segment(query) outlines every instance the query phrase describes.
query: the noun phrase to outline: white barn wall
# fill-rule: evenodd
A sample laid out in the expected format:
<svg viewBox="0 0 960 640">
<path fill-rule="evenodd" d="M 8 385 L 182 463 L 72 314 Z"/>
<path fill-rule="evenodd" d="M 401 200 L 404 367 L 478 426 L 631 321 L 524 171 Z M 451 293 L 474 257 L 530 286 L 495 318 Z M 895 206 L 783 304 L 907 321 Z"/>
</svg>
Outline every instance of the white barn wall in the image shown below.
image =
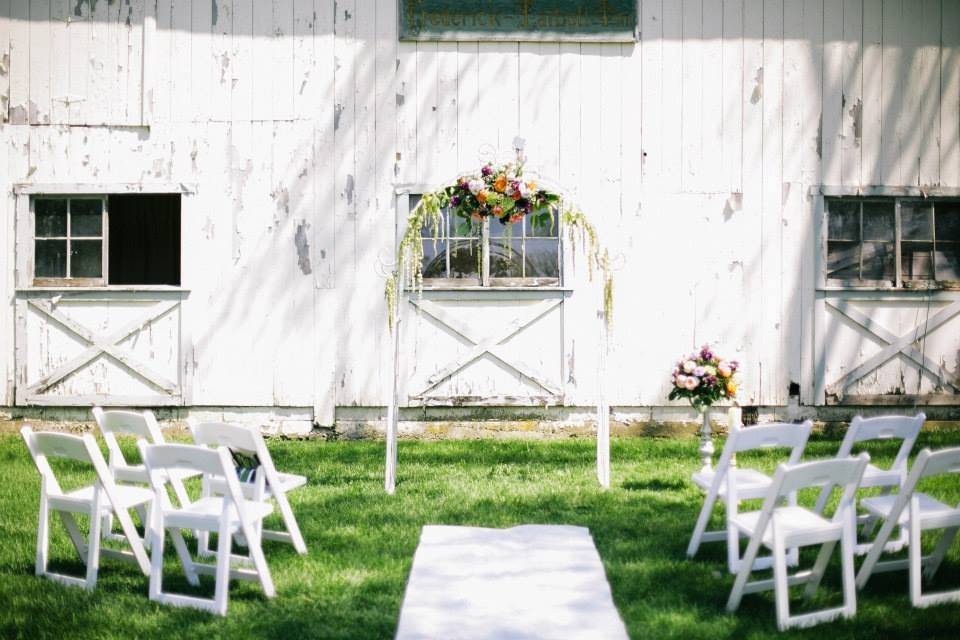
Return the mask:
<svg viewBox="0 0 960 640">
<path fill-rule="evenodd" d="M 183 200 L 183 286 L 191 291 L 183 309 L 189 340 L 190 404 L 198 407 L 310 407 L 321 425 L 333 423 L 335 408 L 385 406 L 392 374 L 382 292 L 385 267 L 393 253 L 396 184 L 434 184 L 478 165 L 484 148 L 507 151 L 516 134 L 525 135 L 531 167 L 564 183 L 584 207 L 614 255 L 617 309 L 609 365 L 610 404 L 623 407 L 664 405 L 670 364 L 681 351 L 709 341 L 743 362 L 743 404 L 785 405 L 789 383 L 800 382 L 803 402 L 816 403 L 818 382 L 836 363 L 816 363 L 816 326 L 825 311 L 815 292 L 818 198 L 809 195 L 812 185 L 960 187 L 960 3 L 956 0 L 661 0 L 640 2 L 641 41 L 635 45 L 559 43 L 398 43 L 395 2 L 367 0 L 168 0 L 109 4 L 106 0 L 0 0 L 0 168 L 4 296 L 13 301 L 14 185 L 18 183 L 124 183 L 196 185 Z M 568 404 L 592 403 L 596 329 L 590 321 L 597 296 L 578 272 L 567 337 L 573 344 Z M 13 306 L 1 319 L 6 404 L 13 404 Z M 854 360 L 874 347 L 851 336 L 844 346 Z"/>
</svg>

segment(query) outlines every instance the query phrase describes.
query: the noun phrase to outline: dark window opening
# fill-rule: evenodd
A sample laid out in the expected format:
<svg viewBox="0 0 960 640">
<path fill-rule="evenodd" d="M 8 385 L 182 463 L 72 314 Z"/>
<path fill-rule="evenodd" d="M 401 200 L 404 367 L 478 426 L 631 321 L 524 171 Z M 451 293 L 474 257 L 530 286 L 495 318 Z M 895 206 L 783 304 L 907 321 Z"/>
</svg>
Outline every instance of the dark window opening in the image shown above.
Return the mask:
<svg viewBox="0 0 960 640">
<path fill-rule="evenodd" d="M 108 280 L 111 285 L 180 285 L 180 194 L 138 194 L 133 195 L 111 195 L 108 199 L 109 220 L 108 261 Z"/>
</svg>

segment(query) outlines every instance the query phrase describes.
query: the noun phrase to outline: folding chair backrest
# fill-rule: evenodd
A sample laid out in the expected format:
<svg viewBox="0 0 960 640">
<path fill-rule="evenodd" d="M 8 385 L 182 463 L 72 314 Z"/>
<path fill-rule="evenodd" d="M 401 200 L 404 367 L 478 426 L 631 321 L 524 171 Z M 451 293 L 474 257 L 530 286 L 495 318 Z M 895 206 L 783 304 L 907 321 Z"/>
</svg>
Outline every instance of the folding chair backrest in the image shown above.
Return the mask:
<svg viewBox="0 0 960 640">
<path fill-rule="evenodd" d="M 217 476 L 224 476 L 231 465 L 227 454 L 228 465 L 224 463 L 223 455 L 225 451 L 190 445 L 171 444 L 157 445 L 148 445 L 141 441 L 138 445 L 147 467 L 153 475 L 158 471 L 168 471 L 174 469 L 182 469 L 201 472 Z M 160 475 L 159 480 L 162 486 L 164 476 Z"/>
<path fill-rule="evenodd" d="M 227 447 L 232 450 L 252 455 L 260 453 L 257 440 L 259 433 L 250 428 L 233 424 L 217 422 L 196 422 L 189 419 L 189 424 L 195 443 L 199 445 Z"/>
<path fill-rule="evenodd" d="M 781 477 L 778 484 L 775 475 L 774 487 L 776 491 L 775 498 L 782 498 L 801 489 L 811 487 L 827 487 L 836 486 L 851 487 L 855 490 L 863 471 L 869 459 L 868 454 L 863 453 L 853 458 L 838 458 L 814 461 L 791 466 L 783 465 L 778 466 L 777 475 Z"/>
<path fill-rule="evenodd" d="M 924 478 L 951 473 L 960 473 L 960 446 L 931 452 L 928 448 L 921 451 L 916 460 L 904 488 L 912 490 L 917 482 Z"/>
<path fill-rule="evenodd" d="M 838 453 L 838 457 L 846 457 L 851 455 L 855 443 L 873 440 L 898 439 L 903 442 L 890 469 L 904 469 L 911 450 L 912 450 L 925 419 L 925 414 L 920 413 L 915 416 L 886 416 L 871 418 L 864 418 L 856 415 L 851 422 Z"/>
<path fill-rule="evenodd" d="M 22 427 L 21 432 L 28 447 L 35 458 L 40 456 L 64 458 L 87 463 L 92 465 L 93 461 L 90 449 L 91 444 L 95 447 L 95 442 L 89 434 L 78 436 L 61 433 L 42 432 L 36 433 L 29 427 Z"/>
<path fill-rule="evenodd" d="M 150 411 L 139 412 L 115 410 L 106 411 L 99 407 L 94 407 L 92 413 L 102 433 L 110 454 L 110 466 L 124 465 L 128 464 L 119 446 L 116 435 L 127 436 L 146 441 L 151 444 L 163 444 L 164 441 L 155 418 Z"/>
<path fill-rule="evenodd" d="M 228 447 L 232 451 L 256 457 L 257 461 L 264 471 L 267 483 L 276 483 L 276 471 L 262 435 L 257 429 L 235 424 L 216 422 L 197 422 L 188 420 L 195 443 L 199 445 Z"/>
<path fill-rule="evenodd" d="M 99 484 L 105 488 L 112 502 L 114 500 L 113 481 L 105 460 L 92 435 L 88 434 L 77 436 L 62 433 L 42 432 L 36 433 L 26 426 L 21 429 L 21 433 L 33 458 L 39 473 L 46 483 L 48 492 L 59 495 L 63 493 L 47 458 L 52 457 L 68 459 L 89 464 L 96 473 Z"/>
<path fill-rule="evenodd" d="M 808 439 L 812 426 L 812 422 L 808 420 L 801 424 L 779 423 L 749 427 L 733 432 L 730 436 L 733 452 L 740 452 L 762 448 L 790 448 L 795 452 L 798 460 Z"/>
</svg>

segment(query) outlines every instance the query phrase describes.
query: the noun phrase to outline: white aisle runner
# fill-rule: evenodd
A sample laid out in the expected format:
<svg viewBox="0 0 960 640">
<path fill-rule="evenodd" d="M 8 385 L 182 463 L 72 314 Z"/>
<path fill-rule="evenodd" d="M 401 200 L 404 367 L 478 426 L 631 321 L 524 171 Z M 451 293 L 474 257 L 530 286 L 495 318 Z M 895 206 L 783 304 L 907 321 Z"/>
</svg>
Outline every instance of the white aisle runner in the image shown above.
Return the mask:
<svg viewBox="0 0 960 640">
<path fill-rule="evenodd" d="M 428 525 L 423 528 L 402 605 L 397 634 L 399 640 L 428 639 L 627 639 L 626 629 L 614 605 L 601 560 L 587 528 L 555 525 L 527 525 L 504 529 Z"/>
</svg>

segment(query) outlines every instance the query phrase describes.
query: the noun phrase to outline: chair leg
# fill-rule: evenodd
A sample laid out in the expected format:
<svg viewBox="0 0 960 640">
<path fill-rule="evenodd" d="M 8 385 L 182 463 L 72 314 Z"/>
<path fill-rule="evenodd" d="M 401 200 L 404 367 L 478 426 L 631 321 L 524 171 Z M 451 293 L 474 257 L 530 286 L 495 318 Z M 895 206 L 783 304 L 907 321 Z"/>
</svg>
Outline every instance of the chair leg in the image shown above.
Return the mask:
<svg viewBox="0 0 960 640">
<path fill-rule="evenodd" d="M 276 500 L 280 511 L 293 545 L 298 554 L 303 555 L 307 553 L 305 541 L 302 535 L 292 509 L 286 496 L 283 492 L 276 492 Z M 262 530 L 263 524 L 262 520 L 256 524 Z M 690 555 L 688 547 L 688 556 Z"/>
<path fill-rule="evenodd" d="M 928 561 L 928 564 L 924 571 L 924 577 L 929 580 L 932 579 L 938 570 L 946 554 L 953 542 L 960 528 L 960 527 L 952 527 L 945 529 L 933 552 Z"/>
<path fill-rule="evenodd" d="M 151 559 L 147 554 L 143 542 L 138 533 L 129 515 L 125 509 L 116 510 L 114 511 L 133 554 L 144 575 L 149 575 L 151 571 Z M 154 511 L 161 511 L 159 507 Z"/>
<path fill-rule="evenodd" d="M 863 589 L 870 577 L 881 555 L 894 527 L 899 516 L 899 513 L 895 514 L 889 514 L 882 526 L 856 576 L 856 586 L 858 590 Z"/>
<path fill-rule="evenodd" d="M 230 561 L 232 537 L 228 519 L 225 517 L 221 519 L 221 527 L 218 533 L 218 546 L 216 562 L 215 587 L 215 611 L 220 615 L 225 615 L 227 610 L 230 573 Z"/>
<path fill-rule="evenodd" d="M 175 528 L 170 530 L 171 539 L 189 584 L 193 586 L 199 586 L 199 578 L 195 569 L 187 546 L 180 529 Z"/>
<path fill-rule="evenodd" d="M 744 589 L 752 571 L 754 561 L 759 550 L 760 543 L 762 536 L 762 532 L 755 531 L 751 537 L 744 556 L 739 565 L 734 584 L 727 602 L 727 611 L 732 613 L 738 608 L 743 596 Z"/>
<path fill-rule="evenodd" d="M 264 592 L 267 597 L 271 598 L 275 596 L 275 589 L 269 567 L 265 559 L 262 549 L 261 542 L 261 538 L 251 531 L 251 536 L 248 536 L 249 550 L 249 555 L 259 576 L 260 581 Z"/>
<path fill-rule="evenodd" d="M 842 532 L 841 547 L 842 579 L 844 598 L 844 608 L 843 615 L 848 618 L 854 616 L 857 610 L 854 559 L 856 544 L 856 530 L 849 518 L 844 521 L 844 527 Z"/>
<path fill-rule="evenodd" d="M 786 552 L 783 536 L 774 527 L 773 538 L 773 562 L 774 592 L 778 630 L 783 631 L 789 628 L 789 591 L 786 561 Z"/>
<path fill-rule="evenodd" d="M 47 572 L 49 545 L 49 524 L 50 510 L 45 498 L 45 496 L 41 496 L 39 514 L 37 537 L 36 558 L 35 575 L 42 576 Z"/>
<path fill-rule="evenodd" d="M 161 514 L 154 517 L 154 523 L 152 534 L 151 563 L 149 585 L 149 598 L 156 601 L 160 599 L 162 589 L 163 557 L 165 532 L 163 526 L 163 519 Z"/>
<path fill-rule="evenodd" d="M 804 595 L 807 599 L 812 598 L 818 589 L 821 582 L 830 558 L 836 545 L 836 541 L 829 541 L 822 545 L 819 553 L 813 567 L 811 575 L 805 587 Z"/>
<path fill-rule="evenodd" d="M 71 541 L 83 563 L 86 564 L 87 560 L 87 546 L 83 536 L 72 513 L 60 511 L 59 515 L 67 531 Z"/>
<path fill-rule="evenodd" d="M 96 499 L 91 510 L 90 523 L 89 540 L 87 554 L 86 580 L 85 587 L 89 590 L 94 590 L 96 583 L 98 574 L 101 542 L 101 529 L 102 521 L 100 505 L 100 499 Z"/>
<path fill-rule="evenodd" d="M 921 578 L 922 562 L 921 529 L 919 519 L 919 508 L 913 508 L 918 499 L 914 496 L 911 500 L 909 530 L 910 543 L 909 548 L 909 586 L 911 601 L 914 607 L 922 607 L 922 582 Z"/>
<path fill-rule="evenodd" d="M 686 553 L 688 558 L 693 558 L 696 554 L 700 546 L 702 537 L 705 531 L 710 519 L 715 501 L 710 494 L 707 494 L 701 509 L 692 535 Z"/>
</svg>

